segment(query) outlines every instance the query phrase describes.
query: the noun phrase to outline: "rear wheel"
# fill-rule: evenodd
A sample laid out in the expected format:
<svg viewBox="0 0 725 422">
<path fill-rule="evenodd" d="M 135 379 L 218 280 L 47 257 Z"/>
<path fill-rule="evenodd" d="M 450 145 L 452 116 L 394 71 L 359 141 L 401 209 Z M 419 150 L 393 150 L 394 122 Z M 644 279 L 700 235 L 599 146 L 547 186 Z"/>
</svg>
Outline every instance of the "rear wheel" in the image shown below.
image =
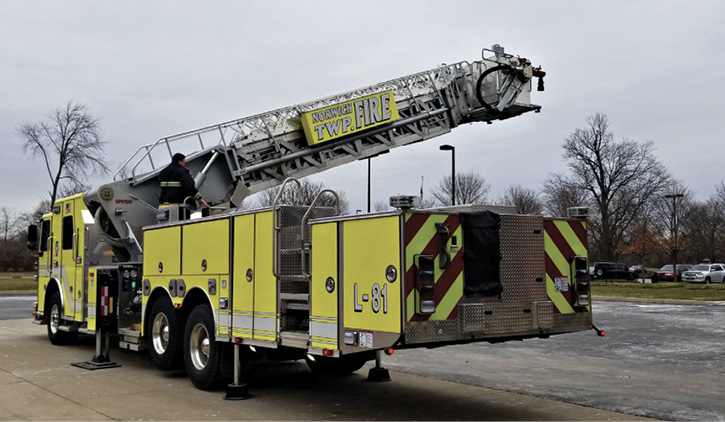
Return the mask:
<svg viewBox="0 0 725 422">
<path fill-rule="evenodd" d="M 213 316 L 210 308 L 206 305 L 199 305 L 189 315 L 184 334 L 184 359 L 188 375 L 194 385 L 199 389 L 206 390 L 219 386 L 223 378 L 221 374 L 222 352 L 221 343 L 215 341 L 215 328 Z"/>
<path fill-rule="evenodd" d="M 162 299 L 155 302 L 152 308 L 146 332 L 148 341 L 149 356 L 156 367 L 161 370 L 168 370 L 175 369 L 181 366 L 183 349 L 181 343 L 183 339 L 182 322 L 178 314 L 169 301 Z"/>
<path fill-rule="evenodd" d="M 52 344 L 57 345 L 67 344 L 73 341 L 77 336 L 77 332 L 70 333 L 72 332 L 63 331 L 60 329 L 63 311 L 60 293 L 61 292 L 55 291 L 52 295 L 49 302 L 49 308 L 47 330 L 49 340 Z"/>
</svg>

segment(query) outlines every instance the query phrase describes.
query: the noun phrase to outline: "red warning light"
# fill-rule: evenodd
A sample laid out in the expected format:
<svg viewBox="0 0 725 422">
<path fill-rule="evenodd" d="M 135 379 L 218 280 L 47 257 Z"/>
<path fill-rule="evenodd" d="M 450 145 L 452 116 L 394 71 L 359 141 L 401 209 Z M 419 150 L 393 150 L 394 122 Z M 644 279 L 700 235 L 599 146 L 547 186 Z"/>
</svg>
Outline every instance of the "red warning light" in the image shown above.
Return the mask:
<svg viewBox="0 0 725 422">
<path fill-rule="evenodd" d="M 334 351 L 330 349 L 323 349 L 323 356 L 332 356 L 334 355 Z"/>
<path fill-rule="evenodd" d="M 394 354 L 394 350 L 392 347 L 390 348 L 385 349 L 384 353 L 387 355 L 392 355 Z"/>
</svg>

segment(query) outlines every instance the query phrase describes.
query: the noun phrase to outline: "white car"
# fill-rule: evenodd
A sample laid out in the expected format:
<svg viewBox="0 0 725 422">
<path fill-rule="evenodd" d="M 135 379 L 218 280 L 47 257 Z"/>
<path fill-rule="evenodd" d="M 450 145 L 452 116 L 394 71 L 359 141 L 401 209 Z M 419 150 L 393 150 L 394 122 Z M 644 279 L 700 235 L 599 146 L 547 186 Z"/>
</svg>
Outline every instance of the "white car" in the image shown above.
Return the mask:
<svg viewBox="0 0 725 422">
<path fill-rule="evenodd" d="M 692 283 L 703 283 L 707 284 L 724 282 L 725 278 L 725 265 L 717 263 L 713 264 L 701 264 L 692 266 L 689 270 L 683 273 L 682 278 L 685 281 Z"/>
</svg>

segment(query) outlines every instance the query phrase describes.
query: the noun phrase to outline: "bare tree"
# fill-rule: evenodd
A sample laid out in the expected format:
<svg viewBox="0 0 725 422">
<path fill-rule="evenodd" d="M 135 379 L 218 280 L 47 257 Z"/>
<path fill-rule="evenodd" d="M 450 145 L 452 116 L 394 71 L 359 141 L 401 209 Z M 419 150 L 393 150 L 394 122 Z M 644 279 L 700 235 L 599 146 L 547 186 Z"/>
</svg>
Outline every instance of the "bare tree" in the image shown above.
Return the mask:
<svg viewBox="0 0 725 422">
<path fill-rule="evenodd" d="M 665 253 L 667 249 L 657 225 L 653 223 L 653 211 L 651 206 L 644 206 L 642 211 L 633 222 L 621 250 L 625 254 L 632 256 L 635 262 L 641 265 L 643 269 L 641 275 L 643 282 L 646 275 L 646 262 L 648 262 L 657 254 Z"/>
<path fill-rule="evenodd" d="M 625 234 L 645 203 L 652 198 L 660 195 L 670 179 L 665 167 L 655 158 L 653 142 L 639 143 L 627 139 L 615 143 L 613 134 L 609 130 L 609 122 L 607 116 L 602 114 L 596 114 L 585 119 L 588 127 L 577 129 L 564 141 L 564 156 L 573 174 L 570 180 L 588 193 L 599 215 L 599 226 L 593 228 L 598 231 L 599 245 L 602 256 L 606 258 L 615 258 L 617 245 L 623 240 Z"/>
<path fill-rule="evenodd" d="M 282 192 L 277 204 L 302 205 L 310 205 L 320 191 L 327 189 L 323 183 L 319 183 L 313 182 L 308 179 L 300 179 L 301 189 L 298 189 L 296 184 L 290 182 Z M 276 197 L 280 191 L 281 186 L 277 186 L 266 190 L 261 193 L 258 199 L 260 206 L 272 206 Z M 336 191 L 339 199 L 339 208 L 340 214 L 347 214 L 349 209 L 349 204 L 344 191 Z M 323 206 L 334 206 L 334 199 L 331 195 L 323 194 L 318 200 L 316 205 Z"/>
<path fill-rule="evenodd" d="M 463 173 L 456 173 L 455 184 L 455 196 L 457 204 L 480 204 L 486 200 L 490 187 L 486 182 L 484 177 L 474 171 Z M 437 203 L 445 206 L 452 205 L 452 177 L 449 175 L 442 178 L 438 184 L 431 192 Z"/>
<path fill-rule="evenodd" d="M 19 225 L 21 224 L 21 219 L 12 211 L 5 207 L 1 207 L 0 210 L 0 240 L 1 240 L 6 242 L 12 240 L 18 236 Z"/>
<path fill-rule="evenodd" d="M 49 199 L 42 199 L 39 204 L 35 207 L 33 211 L 24 214 L 20 217 L 23 225 L 38 224 L 42 217 L 45 213 L 50 212 L 51 208 Z"/>
<path fill-rule="evenodd" d="M 691 247 L 696 259 L 700 261 L 706 258 L 713 262 L 721 262 L 725 255 L 724 250 L 725 242 L 722 236 L 722 229 L 725 219 L 717 196 L 716 196 L 703 203 L 693 203 L 691 217 L 682 223 L 687 225 L 686 231 L 692 237 Z"/>
<path fill-rule="evenodd" d="M 85 105 L 69 101 L 65 106 L 57 109 L 44 121 L 35 124 L 25 123 L 19 126 L 17 131 L 22 140 L 24 151 L 31 153 L 33 157 L 42 156 L 51 185 L 50 200 L 52 205 L 58 196 L 58 191 L 62 182 L 67 182 L 74 186 L 82 185 L 84 179 L 93 174 L 108 171 L 103 155 L 105 143 L 101 137 L 101 130 L 98 124 L 98 120 L 89 114 Z"/>
<path fill-rule="evenodd" d="M 23 218 L 7 208 L 3 207 L 0 211 L 0 271 L 16 271 L 31 270 L 33 266 L 33 256 L 26 246 L 27 237 L 22 226 Z"/>
<path fill-rule="evenodd" d="M 543 210 L 543 203 L 538 193 L 532 189 L 526 188 L 520 185 L 511 185 L 501 196 L 500 202 L 504 205 L 515 207 L 518 214 L 541 214 Z"/>
<path fill-rule="evenodd" d="M 383 212 L 392 210 L 392 209 L 388 203 L 380 201 L 375 203 L 373 209 L 374 212 Z"/>
<path fill-rule="evenodd" d="M 562 174 L 557 173 L 555 174 L 550 174 L 544 182 L 542 193 L 542 199 L 544 211 L 548 216 L 557 217 L 567 216 L 567 209 L 579 206 L 589 206 L 590 202 L 587 191 Z"/>
</svg>

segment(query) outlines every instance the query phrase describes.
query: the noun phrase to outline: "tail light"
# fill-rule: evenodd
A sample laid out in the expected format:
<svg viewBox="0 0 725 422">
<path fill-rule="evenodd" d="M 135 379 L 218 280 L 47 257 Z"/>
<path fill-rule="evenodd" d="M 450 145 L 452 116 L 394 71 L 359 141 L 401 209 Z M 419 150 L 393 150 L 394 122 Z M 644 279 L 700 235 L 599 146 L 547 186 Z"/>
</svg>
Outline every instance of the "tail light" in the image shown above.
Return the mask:
<svg viewBox="0 0 725 422">
<path fill-rule="evenodd" d="M 416 269 L 415 274 L 418 297 L 416 305 L 416 313 L 423 315 L 429 315 L 435 313 L 435 280 L 434 257 L 430 255 L 418 255 L 415 257 Z"/>
</svg>

